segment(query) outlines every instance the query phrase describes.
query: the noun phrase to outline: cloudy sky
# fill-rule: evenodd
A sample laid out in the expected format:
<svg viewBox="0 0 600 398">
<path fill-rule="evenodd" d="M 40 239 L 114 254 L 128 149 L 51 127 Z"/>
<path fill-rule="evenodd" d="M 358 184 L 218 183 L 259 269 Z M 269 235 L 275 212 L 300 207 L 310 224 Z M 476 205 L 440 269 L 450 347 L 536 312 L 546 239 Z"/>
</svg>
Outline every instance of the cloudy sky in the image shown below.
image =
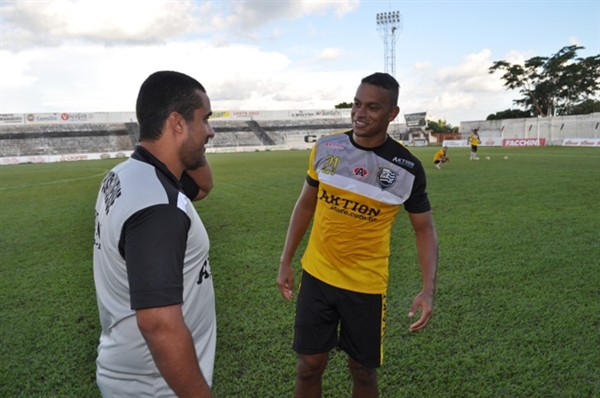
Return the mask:
<svg viewBox="0 0 600 398">
<path fill-rule="evenodd" d="M 1 0 L 0 113 L 61 112 L 132 112 L 140 84 L 152 72 L 166 69 L 184 72 L 198 79 L 207 89 L 214 110 L 290 110 L 331 109 L 340 102 L 351 102 L 361 78 L 375 71 L 384 71 L 384 45 L 376 24 L 376 13 L 398 11 L 402 14 L 402 29 L 396 40 L 396 77 L 401 84 L 400 105 L 402 113 L 424 112 L 457 126 L 463 121 L 484 120 L 490 114 L 513 107 L 512 101 L 521 95 L 505 90 L 498 75 L 487 74 L 492 62 L 503 59 L 516 64 L 534 56 L 551 56 L 565 46 L 575 44 L 586 47 L 578 53 L 581 58 L 600 53 L 600 4 L 598 0 L 539 1 L 515 0 L 360 1 L 356 0 L 317 1 L 239 0 L 223 1 L 133 0 Z"/>
</svg>

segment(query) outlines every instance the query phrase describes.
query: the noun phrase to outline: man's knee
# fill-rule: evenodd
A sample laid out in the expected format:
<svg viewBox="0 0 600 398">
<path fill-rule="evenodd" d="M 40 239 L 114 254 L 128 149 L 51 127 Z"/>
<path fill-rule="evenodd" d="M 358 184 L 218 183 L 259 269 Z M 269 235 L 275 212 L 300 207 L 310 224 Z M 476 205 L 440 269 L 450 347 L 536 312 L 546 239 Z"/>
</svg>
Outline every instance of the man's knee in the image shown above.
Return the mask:
<svg viewBox="0 0 600 398">
<path fill-rule="evenodd" d="M 328 353 L 322 353 L 320 354 L 307 355 L 299 354 L 298 357 L 298 377 L 305 378 L 320 377 L 324 370 L 327 364 L 328 357 Z"/>
<path fill-rule="evenodd" d="M 351 358 L 349 360 L 349 367 L 354 380 L 361 383 L 366 384 L 370 384 L 376 382 L 376 373 L 377 369 L 368 367 L 359 363 Z"/>
</svg>

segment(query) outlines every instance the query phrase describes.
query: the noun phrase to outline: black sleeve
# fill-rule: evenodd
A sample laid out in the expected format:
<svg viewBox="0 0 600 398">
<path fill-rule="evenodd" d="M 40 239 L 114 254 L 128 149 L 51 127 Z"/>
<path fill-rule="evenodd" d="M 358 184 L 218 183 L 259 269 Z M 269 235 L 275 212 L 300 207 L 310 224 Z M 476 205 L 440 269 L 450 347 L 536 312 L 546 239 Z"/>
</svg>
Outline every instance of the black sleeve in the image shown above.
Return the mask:
<svg viewBox="0 0 600 398">
<path fill-rule="evenodd" d="M 147 208 L 136 213 L 127 220 L 123 228 L 119 244 L 119 248 L 126 262 L 130 293 L 130 304 L 132 310 L 165 306 L 181 303 L 183 299 L 183 267 L 188 233 L 191 222 L 187 214 L 175 206 L 164 204 Z"/>
<path fill-rule="evenodd" d="M 415 178 L 411 194 L 404 204 L 404 208 L 411 213 L 423 213 L 431 210 L 431 208 L 426 189 L 426 178 L 424 170 L 420 161 L 416 170 Z"/>
<path fill-rule="evenodd" d="M 319 185 L 319 181 L 317 180 L 312 179 L 311 177 L 307 175 L 306 180 L 307 184 L 311 186 L 312 187 L 318 187 Z"/>
<path fill-rule="evenodd" d="M 183 172 L 182 176 L 180 181 L 182 185 L 182 189 L 184 193 L 190 200 L 194 200 L 200 191 L 199 187 L 193 179 L 185 172 Z"/>
</svg>

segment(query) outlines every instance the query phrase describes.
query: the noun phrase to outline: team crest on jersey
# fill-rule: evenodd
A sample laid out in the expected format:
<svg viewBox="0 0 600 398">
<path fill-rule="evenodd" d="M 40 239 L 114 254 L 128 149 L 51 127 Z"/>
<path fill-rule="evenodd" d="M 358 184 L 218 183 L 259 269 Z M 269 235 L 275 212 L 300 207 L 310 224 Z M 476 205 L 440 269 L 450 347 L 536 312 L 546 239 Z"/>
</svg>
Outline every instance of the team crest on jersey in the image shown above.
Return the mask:
<svg viewBox="0 0 600 398">
<path fill-rule="evenodd" d="M 353 170 L 354 175 L 360 177 L 366 177 L 369 173 L 367 169 L 361 166 L 357 166 L 359 167 L 355 167 Z"/>
<path fill-rule="evenodd" d="M 116 200 L 121 196 L 121 187 L 120 180 L 118 176 L 114 171 L 110 171 L 107 176 L 103 179 L 101 190 L 104 196 L 105 208 L 106 214 L 108 214 L 110 209 L 114 204 Z"/>
<path fill-rule="evenodd" d="M 385 190 L 391 187 L 395 184 L 398 173 L 388 168 L 383 167 L 379 169 L 378 180 L 380 187 Z"/>
</svg>

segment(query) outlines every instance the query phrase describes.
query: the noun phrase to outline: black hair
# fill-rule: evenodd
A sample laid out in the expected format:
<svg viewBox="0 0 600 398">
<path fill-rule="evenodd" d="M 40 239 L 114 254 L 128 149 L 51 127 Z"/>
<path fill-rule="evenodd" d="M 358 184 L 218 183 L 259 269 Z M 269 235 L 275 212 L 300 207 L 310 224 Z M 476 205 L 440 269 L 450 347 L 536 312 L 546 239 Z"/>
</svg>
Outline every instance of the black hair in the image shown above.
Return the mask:
<svg viewBox="0 0 600 398">
<path fill-rule="evenodd" d="M 396 79 L 391 75 L 387 73 L 376 72 L 362 79 L 360 83 L 365 83 L 380 87 L 389 91 L 390 93 L 390 106 L 392 107 L 397 106 L 400 86 Z"/>
<path fill-rule="evenodd" d="M 172 112 L 176 112 L 182 115 L 187 122 L 191 122 L 194 118 L 194 111 L 203 106 L 202 101 L 196 90 L 206 93 L 204 87 L 195 79 L 185 74 L 173 71 L 160 71 L 152 74 L 144 81 L 140 88 L 136 103 L 136 113 L 140 129 L 140 141 L 155 141 L 160 138 L 164 126 L 167 119 Z"/>
</svg>

